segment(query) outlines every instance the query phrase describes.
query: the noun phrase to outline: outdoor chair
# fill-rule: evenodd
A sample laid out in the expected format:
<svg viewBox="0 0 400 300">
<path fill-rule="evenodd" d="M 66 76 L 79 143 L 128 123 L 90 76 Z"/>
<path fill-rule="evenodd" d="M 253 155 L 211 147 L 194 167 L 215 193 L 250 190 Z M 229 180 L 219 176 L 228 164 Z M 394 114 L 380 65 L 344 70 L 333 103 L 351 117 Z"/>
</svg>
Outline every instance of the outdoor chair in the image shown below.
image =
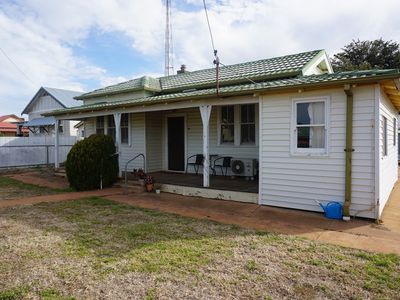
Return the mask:
<svg viewBox="0 0 400 300">
<path fill-rule="evenodd" d="M 187 174 L 188 168 L 189 166 L 193 166 L 193 167 L 195 171 L 197 176 L 200 166 L 203 166 L 204 160 L 204 156 L 201 154 L 194 154 L 196 155 L 189 156 L 187 159 L 186 165 L 186 169 L 185 174 Z M 195 160 L 194 161 L 191 159 L 195 158 Z M 190 161 L 191 160 L 193 161 Z"/>
<path fill-rule="evenodd" d="M 216 168 L 220 168 L 223 176 L 227 176 L 228 167 L 229 169 L 231 166 L 231 161 L 232 157 L 228 156 L 223 156 L 225 157 L 220 157 L 214 160 L 214 164 L 213 169 L 214 175 L 216 175 Z M 225 173 L 224 171 L 225 168 Z"/>
</svg>

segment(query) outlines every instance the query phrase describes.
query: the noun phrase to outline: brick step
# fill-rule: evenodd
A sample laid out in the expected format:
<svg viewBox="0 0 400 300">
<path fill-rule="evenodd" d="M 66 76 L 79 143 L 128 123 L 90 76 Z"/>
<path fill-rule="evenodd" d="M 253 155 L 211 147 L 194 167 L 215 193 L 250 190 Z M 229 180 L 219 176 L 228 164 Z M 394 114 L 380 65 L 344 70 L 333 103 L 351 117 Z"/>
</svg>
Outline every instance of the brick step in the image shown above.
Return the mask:
<svg viewBox="0 0 400 300">
<path fill-rule="evenodd" d="M 120 180 L 113 186 L 117 186 L 123 188 L 126 193 L 141 193 L 145 191 L 145 186 L 141 185 L 137 180 L 128 180 L 126 186 L 124 180 Z"/>
</svg>

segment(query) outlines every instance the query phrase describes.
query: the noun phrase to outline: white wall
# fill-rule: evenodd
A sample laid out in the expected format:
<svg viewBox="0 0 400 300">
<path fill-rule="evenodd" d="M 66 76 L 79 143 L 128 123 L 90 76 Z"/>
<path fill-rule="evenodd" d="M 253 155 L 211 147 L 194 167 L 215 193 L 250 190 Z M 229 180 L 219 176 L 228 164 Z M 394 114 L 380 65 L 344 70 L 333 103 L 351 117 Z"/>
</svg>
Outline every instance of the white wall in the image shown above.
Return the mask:
<svg viewBox="0 0 400 300">
<path fill-rule="evenodd" d="M 163 123 L 163 112 L 153 112 L 151 113 L 146 113 L 146 166 L 147 172 L 152 172 L 159 171 L 163 169 L 163 149 L 164 145 L 163 141 Z"/>
<path fill-rule="evenodd" d="M 138 154 L 142 153 L 146 153 L 145 144 L 145 113 L 139 113 L 135 114 L 129 114 L 129 126 L 130 144 L 121 144 L 119 163 L 120 170 L 124 171 L 126 163 L 132 158 Z M 96 133 L 96 118 L 90 118 L 84 121 L 85 131 L 85 137 L 89 137 L 91 135 Z M 138 159 L 128 164 L 128 171 L 131 172 L 135 168 L 143 168 L 143 159 L 139 158 Z"/>
<path fill-rule="evenodd" d="M 394 145 L 394 135 L 397 134 L 397 130 L 393 128 L 393 120 L 394 118 L 398 119 L 398 112 L 384 93 L 380 90 L 379 97 L 379 122 L 380 126 L 379 133 L 379 201 L 379 215 L 381 214 L 386 203 L 389 197 L 394 185 L 398 178 L 398 153 L 397 138 L 396 141 L 396 145 Z M 387 156 L 383 156 L 384 132 L 384 117 L 387 117 Z"/>
<path fill-rule="evenodd" d="M 57 109 L 60 109 L 64 107 L 50 96 L 48 94 L 47 96 L 43 96 L 38 99 L 31 108 L 28 115 L 30 120 L 37 118 L 44 117 L 40 115 L 42 114 L 42 113 Z"/>
<path fill-rule="evenodd" d="M 346 95 L 342 89 L 309 92 L 263 96 L 261 101 L 260 126 L 261 134 L 260 161 L 260 203 L 268 205 L 295 208 L 314 211 L 322 211 L 315 201 L 316 200 L 323 202 L 334 201 L 344 202 L 345 176 L 345 132 L 346 110 Z M 374 217 L 374 111 L 374 87 L 354 88 L 353 149 L 353 170 L 352 203 L 350 209 L 352 215 L 365 210 L 372 210 L 358 214 L 365 217 Z M 330 135 L 328 136 L 329 154 L 325 156 L 295 156 L 290 153 L 290 142 L 292 107 L 293 98 L 321 97 L 326 96 L 330 97 L 329 125 Z"/>
</svg>

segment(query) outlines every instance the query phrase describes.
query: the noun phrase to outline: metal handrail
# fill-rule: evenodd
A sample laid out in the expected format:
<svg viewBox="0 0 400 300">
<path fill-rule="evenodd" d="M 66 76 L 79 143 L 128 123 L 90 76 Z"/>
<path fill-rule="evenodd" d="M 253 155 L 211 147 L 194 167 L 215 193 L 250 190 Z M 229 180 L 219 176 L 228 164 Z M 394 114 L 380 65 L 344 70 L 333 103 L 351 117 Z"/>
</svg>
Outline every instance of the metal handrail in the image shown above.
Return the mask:
<svg viewBox="0 0 400 300">
<path fill-rule="evenodd" d="M 142 153 L 141 153 L 137 155 L 128 161 L 125 165 L 125 185 L 127 185 L 127 168 L 129 163 L 130 163 L 139 157 L 143 157 L 143 171 L 145 171 L 146 163 L 145 159 L 145 155 Z"/>
</svg>

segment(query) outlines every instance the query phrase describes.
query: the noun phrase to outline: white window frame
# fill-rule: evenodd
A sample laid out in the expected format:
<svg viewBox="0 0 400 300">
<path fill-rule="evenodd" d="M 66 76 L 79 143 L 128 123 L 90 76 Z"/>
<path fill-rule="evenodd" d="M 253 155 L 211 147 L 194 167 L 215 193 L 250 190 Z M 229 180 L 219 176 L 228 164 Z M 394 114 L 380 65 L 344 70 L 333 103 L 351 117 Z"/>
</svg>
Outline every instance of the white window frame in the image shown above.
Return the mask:
<svg viewBox="0 0 400 300">
<path fill-rule="evenodd" d="M 131 145 L 130 130 L 130 115 L 132 114 L 128 113 L 121 113 L 121 117 L 120 130 L 121 135 L 120 137 L 120 141 L 121 145 L 127 146 L 126 145 L 130 146 Z M 128 116 L 128 122 L 127 126 L 128 130 L 128 141 L 123 143 L 122 140 L 122 115 L 125 114 Z"/>
<path fill-rule="evenodd" d="M 398 141 L 397 140 L 398 129 L 396 128 L 398 127 L 397 124 L 397 118 L 393 118 L 393 146 L 396 146 Z"/>
<path fill-rule="evenodd" d="M 107 120 L 106 116 L 98 116 L 96 117 L 95 118 L 95 133 L 98 134 L 97 131 L 98 128 L 97 123 L 97 118 L 98 118 L 102 117 L 103 119 L 103 134 L 105 135 L 107 131 L 106 130 L 107 126 L 106 125 Z"/>
<path fill-rule="evenodd" d="M 383 121 L 382 128 L 383 132 L 382 141 L 382 156 L 384 157 L 388 156 L 388 120 L 384 115 L 383 117 Z"/>
<path fill-rule="evenodd" d="M 330 125 L 330 114 L 329 116 L 330 108 L 330 96 L 320 96 L 322 97 L 298 98 L 292 98 L 292 107 L 291 130 L 291 141 L 290 145 L 291 151 L 291 155 L 298 156 L 325 156 L 329 155 Z M 325 126 L 325 148 L 298 148 L 297 145 L 297 104 L 302 103 L 312 103 L 315 102 L 324 102 L 325 106 L 325 124 L 312 124 L 319 126 Z M 302 127 L 308 127 L 307 125 Z"/>
<path fill-rule="evenodd" d="M 240 145 L 247 146 L 253 146 L 257 144 L 257 106 L 259 106 L 255 103 L 249 103 L 247 104 L 240 104 L 239 107 L 240 114 L 239 123 L 239 141 Z M 254 107 L 254 130 L 255 130 L 254 135 L 254 143 L 242 143 L 242 135 L 241 137 L 242 131 L 242 125 L 246 125 L 253 124 L 252 122 L 250 122 L 242 123 L 242 106 L 245 106 L 243 105 L 248 105 L 246 106 L 253 105 Z"/>
<path fill-rule="evenodd" d="M 258 147 L 259 141 L 259 102 L 248 102 L 250 103 L 231 104 L 221 105 L 217 107 L 217 143 L 216 143 L 218 147 L 233 147 L 231 146 L 238 147 L 249 148 Z M 255 106 L 255 144 L 241 144 L 241 105 L 248 105 L 253 103 Z M 221 127 L 222 123 L 221 116 L 221 106 L 234 106 L 234 143 L 221 143 Z"/>
</svg>

